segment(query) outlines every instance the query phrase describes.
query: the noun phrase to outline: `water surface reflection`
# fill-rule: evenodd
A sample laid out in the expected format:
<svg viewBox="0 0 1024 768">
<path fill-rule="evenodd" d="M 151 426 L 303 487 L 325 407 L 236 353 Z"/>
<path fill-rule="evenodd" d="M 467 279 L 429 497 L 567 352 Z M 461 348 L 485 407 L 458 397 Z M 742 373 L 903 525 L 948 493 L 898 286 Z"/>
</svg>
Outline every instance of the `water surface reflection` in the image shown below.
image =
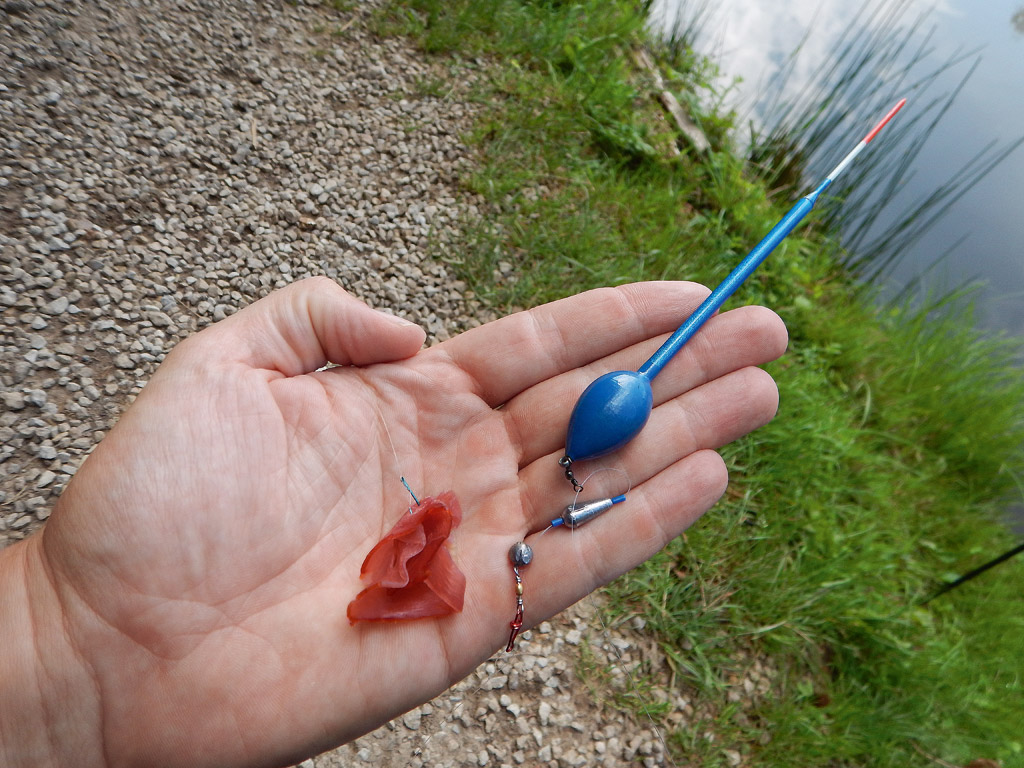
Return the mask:
<svg viewBox="0 0 1024 768">
<path fill-rule="evenodd" d="M 773 99 L 795 97 L 819 80 L 845 31 L 853 24 L 882 24 L 890 12 L 897 12 L 903 26 L 913 29 L 914 39 L 927 40 L 928 56 L 916 69 L 937 69 L 942 63 L 976 50 L 977 66 L 953 104 L 929 136 L 902 183 L 900 193 L 875 222 L 875 232 L 891 223 L 914 202 L 929 196 L 990 142 L 1004 145 L 1024 134 L 1024 12 L 1020 0 L 973 3 L 968 0 L 945 0 L 940 3 L 906 0 L 869 4 L 868 8 L 840 0 L 791 0 L 784 4 L 762 0 L 719 0 L 714 5 L 700 0 L 657 0 L 653 13 L 654 19 L 700 20 L 697 48 L 716 57 L 725 77 L 742 79 L 732 92 L 740 113 L 759 118 Z M 978 295 L 981 326 L 1024 336 L 1024 150 L 1013 152 L 928 229 L 916 244 L 906 250 L 892 272 L 891 285 L 902 286 L 927 272 L 926 285 L 942 290 L 980 280 L 984 286 Z M 939 76 L 931 92 L 948 92 L 954 90 L 971 64 L 966 60 Z M 878 72 L 879 82 L 892 78 L 892 73 Z M 777 76 L 784 69 L 789 71 L 783 83 Z M 937 265 L 935 260 L 956 245 Z"/>
</svg>

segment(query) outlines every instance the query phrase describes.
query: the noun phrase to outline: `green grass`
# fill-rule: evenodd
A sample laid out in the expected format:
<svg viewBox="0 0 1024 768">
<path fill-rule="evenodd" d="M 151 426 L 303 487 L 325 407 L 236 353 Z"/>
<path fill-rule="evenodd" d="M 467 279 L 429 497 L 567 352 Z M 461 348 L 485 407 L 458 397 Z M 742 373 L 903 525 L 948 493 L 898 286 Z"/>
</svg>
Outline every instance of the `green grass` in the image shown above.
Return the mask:
<svg viewBox="0 0 1024 768">
<path fill-rule="evenodd" d="M 716 690 L 731 671 L 730 659 L 753 647 L 788 673 L 781 690 L 743 714 L 755 727 L 719 720 L 735 746 L 761 765 L 821 764 L 888 766 L 926 764 L 912 744 L 960 765 L 980 756 L 1020 762 L 1023 629 L 1020 564 L 992 572 L 922 608 L 916 605 L 948 575 L 957 573 L 1009 546 L 1004 530 L 991 522 L 993 486 L 1002 488 L 1003 456 L 1018 450 L 1007 427 L 1019 422 L 1020 385 L 1014 376 L 1000 376 L 999 363 L 984 357 L 986 343 L 947 336 L 950 324 L 911 322 L 903 315 L 875 328 L 884 331 L 854 346 L 857 325 L 846 325 L 846 338 L 824 353 L 809 340 L 796 338 L 789 359 L 775 369 L 784 406 L 776 422 L 728 451 L 736 479 L 729 495 L 706 522 L 615 587 L 621 610 L 633 610 L 643 600 L 649 624 L 671 647 L 694 646 L 677 661 L 704 690 Z M 963 350 L 968 359 L 951 366 L 949 349 Z M 767 746 L 757 741 L 765 728 L 774 736 Z M 896 361 L 893 348 L 908 352 L 911 360 Z M 983 436 L 995 441 L 991 448 L 972 444 Z M 704 764 L 714 766 L 716 754 L 704 754 Z"/>
<path fill-rule="evenodd" d="M 771 368 L 781 390 L 781 412 L 772 424 L 725 450 L 733 478 L 725 499 L 686 535 L 610 588 L 612 611 L 642 615 L 674 669 L 673 685 L 695 687 L 702 709 L 714 718 L 668 734 L 678 762 L 723 767 L 737 751 L 748 766 L 931 766 L 937 758 L 956 765 L 987 757 L 1007 766 L 1024 765 L 1024 563 L 1012 560 L 922 607 L 921 601 L 949 580 L 1015 543 L 997 518 L 1007 498 L 1019 498 L 1024 438 L 1024 392 L 1014 343 L 981 338 L 961 317 L 970 297 L 952 297 L 923 308 L 879 308 L 840 265 L 846 256 L 816 219 L 776 251 L 733 302 L 763 303 L 780 312 L 791 330 L 791 350 Z M 387 6 L 374 17 L 378 34 L 407 34 L 451 67 L 481 67 L 474 97 L 485 107 L 471 138 L 480 162 L 464 184 L 489 202 L 488 216 L 468 223 L 456 265 L 478 296 L 499 307 L 528 306 L 596 286 L 641 279 L 692 279 L 715 284 L 775 222 L 791 201 L 776 198 L 728 144 L 731 114 L 697 114 L 714 147 L 710 153 L 670 155 L 674 140 L 628 54 L 633 46 L 648 43 L 641 13 L 629 3 L 486 0 L 412 0 Z M 679 99 L 708 86 L 709 67 L 679 45 L 654 51 Z M 734 687 L 754 658 L 772 668 L 770 694 L 736 697 Z M 435 97 L 444 86 L 424 82 L 422 97 Z"/>
</svg>

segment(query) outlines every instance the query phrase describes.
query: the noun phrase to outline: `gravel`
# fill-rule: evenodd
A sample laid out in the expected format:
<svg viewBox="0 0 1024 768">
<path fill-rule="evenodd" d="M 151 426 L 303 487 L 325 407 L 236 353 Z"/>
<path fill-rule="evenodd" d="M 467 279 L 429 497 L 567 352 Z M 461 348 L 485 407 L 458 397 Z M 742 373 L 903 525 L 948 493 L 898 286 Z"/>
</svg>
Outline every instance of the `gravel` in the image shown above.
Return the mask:
<svg viewBox="0 0 1024 768">
<path fill-rule="evenodd" d="M 457 186 L 472 157 L 459 138 L 469 128 L 475 107 L 463 95 L 478 74 L 477 64 L 463 63 L 457 75 L 425 60 L 403 40 L 377 38 L 368 29 L 375 5 L 198 0 L 107 3 L 9 0 L 0 4 L 0 445 L 0 547 L 29 535 L 42 525 L 63 488 L 177 341 L 277 288 L 307 275 L 328 274 L 361 299 L 421 324 L 433 343 L 491 318 L 442 261 L 427 255 L 430 242 L 444 243 L 462 218 L 481 215 L 476 202 Z M 591 599 L 521 637 L 515 653 L 497 655 L 445 694 L 347 746 L 303 763 L 303 768 L 338 766 L 502 766 L 663 765 L 664 745 L 652 726 L 600 704 L 602 699 L 632 686 L 625 671 L 643 663 L 657 672 L 666 664 L 643 633 L 621 627 L 603 632 Z M 698 724 L 709 719 L 677 691 L 654 692 L 670 704 L 669 722 Z M 770 674 L 736 681 L 744 696 L 764 695 Z M 442 79 L 453 83 L 445 98 L 426 94 L 419 84 Z M 576 678 L 584 649 L 589 670 L 605 670 L 584 683 Z"/>
<path fill-rule="evenodd" d="M 368 765 L 379 766 L 572 766 L 671 766 L 662 738 L 651 722 L 642 722 L 613 708 L 611 696 L 629 693 L 634 689 L 625 669 L 633 670 L 639 662 L 664 664 L 658 653 L 648 656 L 640 647 L 654 648 L 649 641 L 620 628 L 607 632 L 595 612 L 596 598 L 589 598 L 557 618 L 521 635 L 513 654 L 500 653 L 441 696 L 364 737 L 314 761 L 316 768 Z M 579 631 L 588 648 L 590 669 L 618 669 L 619 677 L 595 691 L 598 679 L 579 680 L 580 648 L 565 642 L 565 634 Z M 677 708 L 683 712 L 690 704 L 677 696 Z"/>
<path fill-rule="evenodd" d="M 32 489 L 44 487 L 46 504 L 52 504 L 92 446 L 104 435 L 175 342 L 277 288 L 305 276 L 326 274 L 366 301 L 420 323 L 434 342 L 489 318 L 442 262 L 427 255 L 431 235 L 443 242 L 458 218 L 476 214 L 474 200 L 456 202 L 458 176 L 466 167 L 468 152 L 460 140 L 473 111 L 455 97 L 473 76 L 471 69 L 447 99 L 423 95 L 416 85 L 435 76 L 431 67 L 403 41 L 377 39 L 366 30 L 370 4 L 339 12 L 329 7 L 224 1 L 175 3 L 32 2 L 0 4 L 0 365 L 4 437 L 0 451 L 0 543 L 29 535 L 36 526 L 22 523 Z"/>
</svg>

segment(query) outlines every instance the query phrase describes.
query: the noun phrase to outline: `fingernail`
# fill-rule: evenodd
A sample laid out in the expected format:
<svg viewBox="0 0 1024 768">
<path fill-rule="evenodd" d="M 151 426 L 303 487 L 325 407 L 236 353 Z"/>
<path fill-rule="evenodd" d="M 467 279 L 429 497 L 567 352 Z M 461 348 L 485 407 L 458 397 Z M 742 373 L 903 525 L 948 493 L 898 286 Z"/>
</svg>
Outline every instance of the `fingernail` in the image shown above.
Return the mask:
<svg viewBox="0 0 1024 768">
<path fill-rule="evenodd" d="M 386 312 L 381 312 L 387 319 L 396 325 L 403 326 L 415 326 L 416 324 L 410 321 L 396 315 L 391 314 Z"/>
</svg>

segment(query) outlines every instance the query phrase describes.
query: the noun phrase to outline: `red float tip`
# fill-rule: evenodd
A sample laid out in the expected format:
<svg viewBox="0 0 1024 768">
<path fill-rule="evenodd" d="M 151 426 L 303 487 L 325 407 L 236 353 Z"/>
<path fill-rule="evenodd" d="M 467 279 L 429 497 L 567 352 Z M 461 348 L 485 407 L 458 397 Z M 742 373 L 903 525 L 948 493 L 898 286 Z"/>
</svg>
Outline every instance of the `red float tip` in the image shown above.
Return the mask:
<svg viewBox="0 0 1024 768">
<path fill-rule="evenodd" d="M 900 110 L 906 103 L 907 99 L 903 97 L 888 113 L 867 135 L 863 141 L 865 144 L 870 143 L 881 130 Z"/>
</svg>

